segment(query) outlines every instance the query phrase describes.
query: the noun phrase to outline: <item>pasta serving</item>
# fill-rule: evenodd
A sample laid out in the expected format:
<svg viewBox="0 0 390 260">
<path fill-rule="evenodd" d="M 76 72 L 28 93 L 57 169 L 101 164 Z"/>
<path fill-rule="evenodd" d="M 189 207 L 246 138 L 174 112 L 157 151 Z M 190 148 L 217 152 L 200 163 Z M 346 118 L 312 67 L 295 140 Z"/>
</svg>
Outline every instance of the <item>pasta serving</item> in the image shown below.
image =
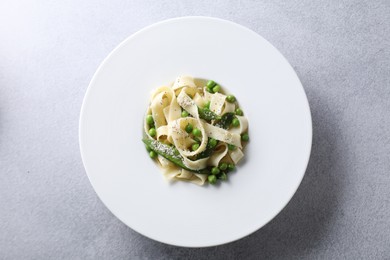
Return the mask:
<svg viewBox="0 0 390 260">
<path fill-rule="evenodd" d="M 228 172 L 233 171 L 236 165 L 244 156 L 243 147 L 249 139 L 248 131 L 248 121 L 239 107 L 234 96 L 230 95 L 225 95 L 220 86 L 211 80 L 206 83 L 196 85 L 194 79 L 189 76 L 181 76 L 176 79 L 172 85 L 157 88 L 152 95 L 150 103 L 144 121 L 144 142 L 151 158 L 155 160 L 167 179 L 188 181 L 200 185 L 207 183 L 214 184 L 219 180 L 226 180 Z"/>
</svg>

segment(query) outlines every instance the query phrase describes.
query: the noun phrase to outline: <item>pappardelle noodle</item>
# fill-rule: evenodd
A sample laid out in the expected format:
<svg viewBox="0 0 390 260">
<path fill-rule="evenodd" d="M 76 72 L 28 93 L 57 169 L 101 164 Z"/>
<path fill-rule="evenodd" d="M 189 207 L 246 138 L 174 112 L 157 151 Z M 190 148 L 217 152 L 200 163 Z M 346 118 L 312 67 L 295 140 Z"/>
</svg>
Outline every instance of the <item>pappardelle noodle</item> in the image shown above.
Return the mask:
<svg viewBox="0 0 390 260">
<path fill-rule="evenodd" d="M 179 76 L 170 86 L 161 86 L 154 91 L 144 119 L 144 142 L 151 158 L 155 160 L 167 179 L 188 181 L 200 185 L 207 183 L 214 184 L 219 180 L 227 180 L 228 173 L 235 170 L 235 165 L 244 157 L 243 148 L 249 140 L 248 129 L 248 121 L 233 95 L 226 95 L 222 88 L 212 80 L 196 85 L 194 79 L 189 76 Z"/>
</svg>

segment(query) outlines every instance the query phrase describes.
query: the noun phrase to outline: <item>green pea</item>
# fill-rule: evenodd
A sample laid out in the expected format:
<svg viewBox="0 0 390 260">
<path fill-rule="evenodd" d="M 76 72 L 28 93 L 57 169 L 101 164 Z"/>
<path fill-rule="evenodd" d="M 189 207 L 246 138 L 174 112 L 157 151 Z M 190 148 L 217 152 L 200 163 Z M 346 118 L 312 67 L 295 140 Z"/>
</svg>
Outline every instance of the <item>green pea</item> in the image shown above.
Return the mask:
<svg viewBox="0 0 390 260">
<path fill-rule="evenodd" d="M 214 86 L 212 90 L 213 90 L 214 93 L 219 92 L 221 88 L 219 85 L 215 85 L 217 86 Z"/>
<path fill-rule="evenodd" d="M 235 114 L 239 116 L 243 116 L 243 111 L 239 108 L 238 107 L 235 111 Z"/>
<path fill-rule="evenodd" d="M 145 145 L 145 147 L 148 153 L 149 152 L 153 150 L 149 147 L 149 146 Z"/>
<path fill-rule="evenodd" d="M 220 171 L 218 167 L 213 167 L 211 170 L 211 174 L 216 175 L 220 173 Z"/>
<path fill-rule="evenodd" d="M 211 184 L 215 184 L 217 180 L 217 177 L 214 175 L 209 175 L 208 178 L 208 182 Z"/>
<path fill-rule="evenodd" d="M 219 179 L 224 181 L 227 180 L 227 174 L 223 172 L 218 176 Z"/>
<path fill-rule="evenodd" d="M 209 101 L 205 103 L 204 107 L 205 109 L 209 109 L 210 107 L 210 101 Z"/>
<path fill-rule="evenodd" d="M 229 163 L 228 166 L 228 170 L 231 171 L 235 170 L 235 165 L 233 163 Z"/>
<path fill-rule="evenodd" d="M 146 121 L 148 125 L 152 125 L 154 122 L 153 116 L 151 115 L 147 115 L 146 117 Z"/>
<path fill-rule="evenodd" d="M 212 88 L 207 88 L 207 91 L 210 93 L 214 93 Z"/>
<path fill-rule="evenodd" d="M 234 118 L 232 122 L 232 126 L 237 127 L 241 124 L 240 123 L 238 119 L 236 118 Z"/>
<path fill-rule="evenodd" d="M 157 133 L 156 134 L 156 129 L 154 128 L 150 128 L 149 130 L 149 134 L 151 137 L 155 137 Z"/>
<path fill-rule="evenodd" d="M 192 146 L 192 150 L 195 151 L 199 148 L 199 144 L 198 143 L 194 143 Z"/>
<path fill-rule="evenodd" d="M 231 103 L 235 102 L 236 100 L 236 98 L 232 95 L 228 95 L 226 98 L 227 101 Z"/>
<path fill-rule="evenodd" d="M 210 138 L 209 141 L 209 146 L 210 148 L 214 148 L 217 144 L 217 140 L 213 138 Z"/>
<path fill-rule="evenodd" d="M 208 89 L 212 89 L 216 84 L 213 80 L 209 80 L 206 85 L 206 86 Z"/>
<path fill-rule="evenodd" d="M 201 130 L 197 129 L 199 128 L 195 128 L 192 130 L 192 134 L 196 137 L 200 137 L 201 135 Z"/>
<path fill-rule="evenodd" d="M 246 142 L 249 141 L 249 137 L 248 133 L 245 133 L 241 135 L 241 140 Z"/>
<path fill-rule="evenodd" d="M 154 151 L 150 151 L 149 154 L 149 156 L 153 159 L 157 157 L 157 153 Z"/>
<path fill-rule="evenodd" d="M 189 115 L 189 113 L 185 110 L 183 110 L 181 114 L 181 117 L 188 117 Z"/>
<path fill-rule="evenodd" d="M 219 169 L 222 171 L 226 170 L 228 166 L 227 163 L 224 162 L 219 165 Z"/>
<path fill-rule="evenodd" d="M 193 130 L 193 126 L 191 124 L 187 124 L 186 128 L 185 126 L 185 130 L 187 133 L 191 133 Z"/>
<path fill-rule="evenodd" d="M 228 149 L 230 150 L 232 150 L 236 149 L 236 146 L 231 144 L 228 144 Z"/>
</svg>

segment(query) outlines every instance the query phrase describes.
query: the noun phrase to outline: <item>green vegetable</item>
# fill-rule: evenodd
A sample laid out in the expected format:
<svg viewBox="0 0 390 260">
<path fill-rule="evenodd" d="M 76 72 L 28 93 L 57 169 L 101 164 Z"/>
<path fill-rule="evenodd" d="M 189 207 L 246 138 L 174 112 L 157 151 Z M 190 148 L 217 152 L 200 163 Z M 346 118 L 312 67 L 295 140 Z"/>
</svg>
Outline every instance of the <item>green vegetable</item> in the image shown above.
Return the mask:
<svg viewBox="0 0 390 260">
<path fill-rule="evenodd" d="M 220 171 L 218 167 L 213 167 L 211 170 L 211 174 L 216 175 L 220 173 Z"/>
<path fill-rule="evenodd" d="M 184 165 L 183 161 L 183 157 L 180 155 L 179 151 L 175 148 L 160 142 L 156 140 L 150 139 L 143 139 L 142 141 L 153 151 L 158 154 L 162 156 L 166 159 L 170 161 L 181 168 L 185 169 L 189 171 L 198 173 L 203 174 L 208 174 L 210 170 L 204 169 L 198 170 L 194 170 L 190 169 Z"/>
<path fill-rule="evenodd" d="M 149 156 L 153 159 L 157 157 L 157 153 L 154 151 L 152 149 L 149 153 Z"/>
<path fill-rule="evenodd" d="M 219 92 L 221 88 L 219 85 L 217 85 L 212 88 L 212 89 L 214 93 Z"/>
<path fill-rule="evenodd" d="M 229 163 L 228 165 L 228 169 L 229 171 L 233 171 L 235 169 L 235 165 L 233 163 Z"/>
<path fill-rule="evenodd" d="M 156 129 L 154 128 L 150 128 L 149 130 L 149 134 L 151 137 L 155 137 L 157 133 L 156 134 Z"/>
<path fill-rule="evenodd" d="M 210 148 L 214 148 L 217 144 L 218 143 L 216 139 L 212 138 L 210 138 L 208 142 L 208 145 Z"/>
<path fill-rule="evenodd" d="M 210 107 L 210 102 L 209 100 L 206 104 L 205 102 L 204 109 L 209 109 Z"/>
<path fill-rule="evenodd" d="M 236 115 L 241 116 L 243 116 L 243 111 L 239 108 L 238 107 L 235 111 Z"/>
<path fill-rule="evenodd" d="M 249 137 L 248 133 L 245 133 L 241 135 L 241 140 L 246 142 L 249 141 Z"/>
<path fill-rule="evenodd" d="M 212 89 L 216 84 L 213 80 L 209 80 L 206 85 L 206 86 L 208 89 Z"/>
<path fill-rule="evenodd" d="M 205 120 L 209 120 L 207 121 L 214 120 L 218 120 L 222 118 L 216 114 L 208 109 L 198 107 L 199 117 Z"/>
<path fill-rule="evenodd" d="M 217 180 L 217 177 L 214 175 L 209 175 L 208 178 L 208 182 L 211 184 L 215 184 Z"/>
<path fill-rule="evenodd" d="M 181 114 L 181 117 L 188 117 L 189 115 L 189 113 L 185 110 L 183 110 Z"/>
<path fill-rule="evenodd" d="M 194 143 L 192 146 L 192 150 L 195 151 L 199 148 L 199 144 L 198 143 Z"/>
<path fill-rule="evenodd" d="M 228 144 L 228 149 L 230 150 L 232 150 L 236 149 L 236 146 L 231 144 Z"/>
<path fill-rule="evenodd" d="M 190 124 L 189 124 L 185 127 L 185 131 L 188 133 L 191 133 L 193 130 L 193 126 Z"/>
<path fill-rule="evenodd" d="M 152 151 L 151 150 L 146 144 L 145 147 L 147 151 L 148 152 Z"/>
<path fill-rule="evenodd" d="M 154 124 L 154 120 L 152 115 L 147 115 L 146 117 L 146 121 L 148 125 L 150 125 Z"/>
<path fill-rule="evenodd" d="M 232 95 L 228 95 L 226 98 L 227 101 L 231 103 L 235 102 L 236 100 L 236 98 Z"/>
<path fill-rule="evenodd" d="M 212 138 L 209 138 L 206 148 L 206 149 L 197 156 L 197 159 L 201 159 L 204 158 L 209 157 L 216 146 L 218 142 L 218 141 Z"/>
<path fill-rule="evenodd" d="M 219 165 L 219 169 L 222 171 L 226 170 L 228 166 L 227 163 L 224 162 Z"/>
<path fill-rule="evenodd" d="M 219 179 L 224 181 L 227 180 L 227 174 L 223 172 L 217 176 L 218 178 Z"/>
<path fill-rule="evenodd" d="M 232 121 L 232 126 L 234 127 L 238 127 L 240 124 L 239 120 L 236 118 L 235 117 Z"/>
<path fill-rule="evenodd" d="M 200 137 L 201 135 L 201 130 L 200 130 L 197 128 L 196 128 L 192 130 L 192 134 L 196 137 Z"/>
<path fill-rule="evenodd" d="M 230 112 L 223 114 L 219 122 L 216 123 L 216 126 L 224 129 L 228 129 L 232 122 L 234 118 L 235 114 Z"/>
</svg>

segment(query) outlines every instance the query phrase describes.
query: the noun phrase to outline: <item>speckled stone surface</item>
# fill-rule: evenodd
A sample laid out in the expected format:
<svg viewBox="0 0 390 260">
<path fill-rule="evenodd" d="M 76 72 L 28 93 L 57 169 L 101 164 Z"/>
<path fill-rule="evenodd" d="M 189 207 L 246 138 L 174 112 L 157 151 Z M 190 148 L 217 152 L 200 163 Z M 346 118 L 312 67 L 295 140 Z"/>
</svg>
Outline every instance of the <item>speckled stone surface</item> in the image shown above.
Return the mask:
<svg viewBox="0 0 390 260">
<path fill-rule="evenodd" d="M 141 1 L 25 1 L 0 1 L 0 259 L 342 259 L 390 259 L 390 1 L 311 1 L 307 0 L 279 1 Z M 170 246 L 153 241 L 135 232 L 116 219 L 98 199 L 87 178 L 81 161 L 78 144 L 78 118 L 83 97 L 89 82 L 98 65 L 111 50 L 125 38 L 143 27 L 164 19 L 187 15 L 199 15 L 219 17 L 239 23 L 252 29 L 267 39 L 284 54 L 296 71 L 305 89 L 311 106 L 314 132 L 312 153 L 306 175 L 298 191 L 286 208 L 270 223 L 250 236 L 229 244 L 212 248 L 192 249 Z"/>
</svg>

